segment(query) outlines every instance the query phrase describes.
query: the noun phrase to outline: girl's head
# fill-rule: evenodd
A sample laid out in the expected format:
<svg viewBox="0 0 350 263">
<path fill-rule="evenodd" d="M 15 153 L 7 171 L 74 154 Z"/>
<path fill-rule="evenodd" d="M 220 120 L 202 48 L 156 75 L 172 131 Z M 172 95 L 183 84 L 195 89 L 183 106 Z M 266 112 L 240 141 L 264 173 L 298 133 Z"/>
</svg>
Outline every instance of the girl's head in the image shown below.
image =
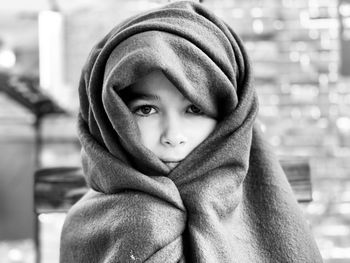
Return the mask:
<svg viewBox="0 0 350 263">
<path fill-rule="evenodd" d="M 120 94 L 126 104 L 130 110 L 139 128 L 141 143 L 171 169 L 175 167 L 195 148 L 208 137 L 208 136 L 215 128 L 217 122 L 215 118 L 209 116 L 200 108 L 184 97 L 165 75 L 160 71 L 154 71 L 149 74 L 126 89 Z"/>
<path fill-rule="evenodd" d="M 229 136 L 247 120 L 250 126 L 256 112 L 255 92 L 250 88 L 251 80 L 248 60 L 241 42 L 231 29 L 221 20 L 213 15 L 199 4 L 185 2 L 176 2 L 129 19 L 112 30 L 91 52 L 81 78 L 80 89 L 81 122 L 88 128 L 88 133 L 109 154 L 116 160 L 143 173 L 162 175 L 188 168 L 194 163 L 198 163 L 202 155 L 208 156 L 217 148 L 220 138 Z M 85 126 L 80 127 L 83 132 Z"/>
</svg>

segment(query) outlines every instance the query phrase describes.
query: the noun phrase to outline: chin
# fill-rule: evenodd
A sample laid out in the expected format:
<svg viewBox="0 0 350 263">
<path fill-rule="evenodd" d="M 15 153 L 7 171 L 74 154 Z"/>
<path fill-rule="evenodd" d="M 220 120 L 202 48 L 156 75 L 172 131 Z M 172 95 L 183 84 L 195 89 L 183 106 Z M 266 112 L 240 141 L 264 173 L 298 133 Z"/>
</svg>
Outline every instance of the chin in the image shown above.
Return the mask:
<svg viewBox="0 0 350 263">
<path fill-rule="evenodd" d="M 171 170 L 175 168 L 179 163 L 180 162 L 164 162 L 167 167 Z"/>
</svg>

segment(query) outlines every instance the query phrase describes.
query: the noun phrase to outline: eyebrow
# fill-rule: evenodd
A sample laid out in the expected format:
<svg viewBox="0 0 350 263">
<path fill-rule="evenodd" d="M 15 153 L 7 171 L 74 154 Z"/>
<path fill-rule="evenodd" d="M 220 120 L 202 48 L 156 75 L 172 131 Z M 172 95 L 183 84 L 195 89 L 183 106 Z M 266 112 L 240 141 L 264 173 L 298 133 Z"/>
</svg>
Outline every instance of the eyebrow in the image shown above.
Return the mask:
<svg viewBox="0 0 350 263">
<path fill-rule="evenodd" d="M 141 99 L 156 100 L 160 100 L 160 97 L 156 95 L 152 94 L 150 94 L 139 92 L 132 92 L 131 95 L 132 99 Z"/>
<path fill-rule="evenodd" d="M 140 91 L 136 91 L 136 92 L 125 89 L 127 90 L 122 90 L 119 94 L 122 99 L 125 103 L 129 103 L 136 100 L 154 100 L 159 101 L 160 99 L 160 97 L 156 95 L 147 93 L 144 93 Z"/>
</svg>

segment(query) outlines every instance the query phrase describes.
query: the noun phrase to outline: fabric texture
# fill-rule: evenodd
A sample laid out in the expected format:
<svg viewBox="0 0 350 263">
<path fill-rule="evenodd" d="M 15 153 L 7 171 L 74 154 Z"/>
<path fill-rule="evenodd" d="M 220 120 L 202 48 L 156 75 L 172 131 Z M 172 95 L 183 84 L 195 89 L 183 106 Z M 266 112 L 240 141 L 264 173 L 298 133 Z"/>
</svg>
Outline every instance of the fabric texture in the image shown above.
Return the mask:
<svg viewBox="0 0 350 263">
<path fill-rule="evenodd" d="M 290 262 L 322 262 L 319 252 L 278 161 L 256 127 L 255 120 L 258 109 L 258 103 L 248 57 L 240 40 L 230 27 L 200 4 L 185 1 L 170 4 L 129 19 L 116 27 L 93 48 L 83 69 L 79 88 L 80 110 L 78 125 L 79 136 L 82 146 L 82 163 L 87 182 L 91 189 L 69 212 L 62 231 L 61 242 L 60 263 L 95 262 Z M 136 124 L 130 112 L 117 93 L 155 70 L 161 70 L 186 98 L 200 107 L 209 115 L 218 119 L 218 124 L 213 133 L 184 159 L 175 169 L 171 170 L 140 143 L 140 135 Z"/>
</svg>

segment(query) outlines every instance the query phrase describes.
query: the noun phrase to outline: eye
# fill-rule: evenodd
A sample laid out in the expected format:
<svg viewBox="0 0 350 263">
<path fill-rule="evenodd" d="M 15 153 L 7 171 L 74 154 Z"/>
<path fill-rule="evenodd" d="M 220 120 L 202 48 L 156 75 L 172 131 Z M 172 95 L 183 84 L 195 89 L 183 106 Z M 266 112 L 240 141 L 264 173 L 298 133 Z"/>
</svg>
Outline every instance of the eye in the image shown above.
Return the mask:
<svg viewBox="0 0 350 263">
<path fill-rule="evenodd" d="M 187 110 L 188 113 L 197 114 L 195 115 L 200 115 L 204 114 L 200 108 L 194 105 L 190 105 Z"/>
<path fill-rule="evenodd" d="M 148 116 L 153 114 L 156 113 L 156 109 L 152 106 L 148 105 L 143 105 L 138 107 L 134 110 L 132 112 L 137 115 L 142 116 Z"/>
</svg>

